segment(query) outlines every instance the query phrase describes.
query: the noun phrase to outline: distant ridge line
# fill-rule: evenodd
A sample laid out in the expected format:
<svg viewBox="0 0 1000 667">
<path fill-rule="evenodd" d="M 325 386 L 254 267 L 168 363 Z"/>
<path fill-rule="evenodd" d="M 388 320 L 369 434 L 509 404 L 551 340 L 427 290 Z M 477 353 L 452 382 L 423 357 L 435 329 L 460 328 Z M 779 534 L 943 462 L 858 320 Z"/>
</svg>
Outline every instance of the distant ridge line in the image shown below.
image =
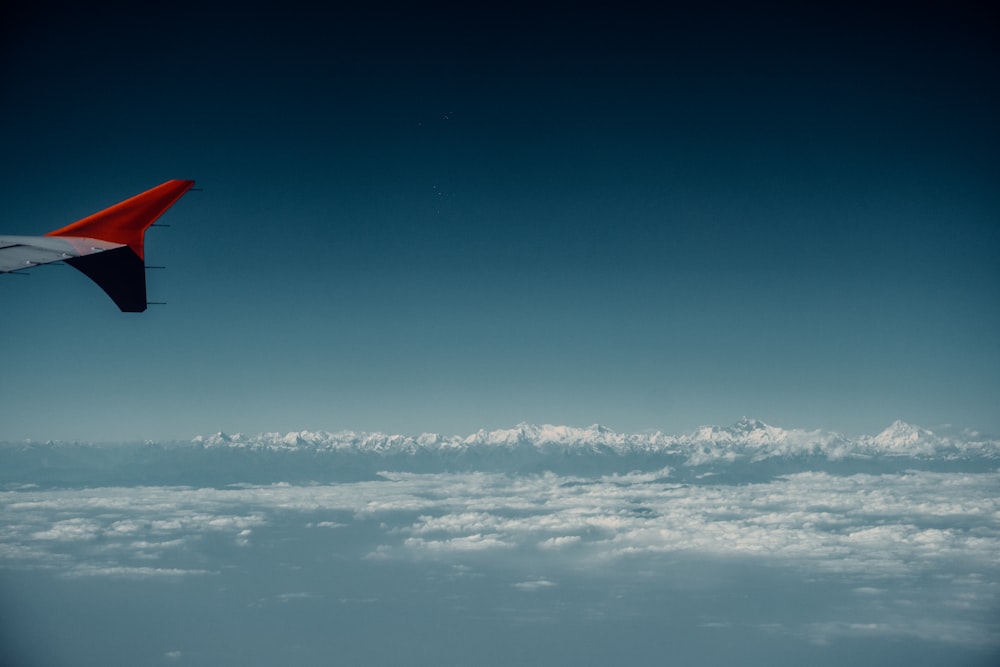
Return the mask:
<svg viewBox="0 0 1000 667">
<path fill-rule="evenodd" d="M 703 426 L 683 435 L 670 435 L 660 432 L 620 433 L 598 424 L 585 427 L 522 423 L 510 429 L 480 430 L 468 435 L 445 436 L 427 432 L 419 436 L 349 431 L 309 431 L 273 432 L 251 435 L 218 433 L 194 438 L 192 444 L 208 447 L 240 447 L 271 450 L 310 449 L 391 454 L 417 454 L 423 452 L 465 452 L 475 449 L 564 449 L 568 451 L 616 454 L 650 454 L 657 453 L 683 455 L 692 464 L 741 459 L 757 460 L 781 456 L 816 456 L 832 459 L 872 456 L 909 456 L 924 457 L 976 455 L 1000 456 L 1000 442 L 970 431 L 960 436 L 947 436 L 898 420 L 877 434 L 850 438 L 839 433 L 819 430 L 785 429 L 754 419 L 744 418 L 730 426 Z"/>
</svg>

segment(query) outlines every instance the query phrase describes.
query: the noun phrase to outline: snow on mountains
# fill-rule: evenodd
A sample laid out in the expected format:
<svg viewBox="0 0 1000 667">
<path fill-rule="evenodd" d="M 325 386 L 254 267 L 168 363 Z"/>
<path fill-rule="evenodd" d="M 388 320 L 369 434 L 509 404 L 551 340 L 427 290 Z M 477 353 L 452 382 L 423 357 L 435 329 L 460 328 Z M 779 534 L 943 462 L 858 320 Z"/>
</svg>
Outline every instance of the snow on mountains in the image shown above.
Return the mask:
<svg viewBox="0 0 1000 667">
<path fill-rule="evenodd" d="M 668 435 L 660 432 L 625 434 L 595 424 L 585 428 L 566 426 L 520 424 L 511 429 L 481 430 L 466 436 L 445 436 L 429 433 L 413 436 L 372 433 L 309 431 L 248 435 L 219 433 L 194 438 L 191 444 L 207 448 L 232 448 L 274 451 L 320 451 L 378 455 L 467 454 L 478 452 L 533 450 L 537 452 L 575 454 L 596 453 L 626 455 L 668 455 L 682 457 L 688 465 L 744 461 L 758 461 L 781 457 L 817 457 L 835 460 L 854 458 L 899 457 L 956 459 L 963 458 L 1000 458 L 1000 442 L 974 433 L 946 436 L 898 420 L 877 435 L 849 438 L 839 433 L 775 427 L 754 419 L 744 418 L 729 427 L 703 426 L 688 434 Z"/>
<path fill-rule="evenodd" d="M 0 485 L 54 487 L 184 484 L 221 487 L 244 483 L 298 483 L 375 480 L 385 471 L 416 473 L 461 472 L 545 473 L 597 476 L 647 472 L 695 484 L 707 479 L 737 483 L 769 480 L 781 475 L 807 471 L 879 474 L 917 469 L 942 471 L 995 469 L 1000 462 L 1000 441 L 971 433 L 945 435 L 898 421 L 876 435 L 851 438 L 838 433 L 779 428 L 753 419 L 743 419 L 729 427 L 705 426 L 683 435 L 670 435 L 659 432 L 619 433 L 599 425 L 580 427 L 521 424 L 510 429 L 482 430 L 461 437 L 426 434 L 415 436 L 372 433 L 305 431 L 248 435 L 219 433 L 187 441 L 106 444 L 58 442 L 0 443 Z"/>
</svg>

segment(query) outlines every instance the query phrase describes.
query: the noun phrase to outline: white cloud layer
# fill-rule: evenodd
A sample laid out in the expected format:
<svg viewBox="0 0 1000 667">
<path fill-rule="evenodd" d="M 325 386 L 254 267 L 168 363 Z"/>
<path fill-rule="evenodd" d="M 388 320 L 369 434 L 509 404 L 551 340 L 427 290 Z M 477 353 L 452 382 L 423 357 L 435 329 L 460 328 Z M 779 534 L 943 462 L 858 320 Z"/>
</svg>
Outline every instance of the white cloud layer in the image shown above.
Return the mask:
<svg viewBox="0 0 1000 667">
<path fill-rule="evenodd" d="M 765 483 L 733 485 L 695 485 L 650 481 L 652 475 L 610 476 L 592 479 L 554 475 L 515 476 L 481 473 L 384 473 L 385 481 L 309 486 L 276 485 L 225 489 L 158 487 L 7 491 L 0 493 L 4 556 L 17 559 L 17 554 L 59 553 L 79 546 L 83 551 L 157 554 L 192 547 L 207 534 L 229 535 L 234 542 L 250 541 L 254 528 L 272 522 L 276 512 L 348 513 L 360 520 L 378 518 L 391 526 L 379 547 L 400 557 L 516 548 L 572 551 L 580 561 L 603 561 L 648 552 L 681 552 L 768 557 L 823 570 L 903 574 L 956 559 L 989 565 L 1000 551 L 1000 474 L 961 474 L 915 471 L 901 474 L 837 476 L 821 472 L 796 473 Z M 315 527 L 343 526 L 336 520 L 306 522 Z"/>
<path fill-rule="evenodd" d="M 242 485 L 228 488 L 126 487 L 45 490 L 27 487 L 0 493 L 0 563 L 5 569 L 42 568 L 67 577 L 112 577 L 122 579 L 212 577 L 222 565 L 211 558 L 212 549 L 259 549 L 268 529 L 291 526 L 318 541 L 363 526 L 368 532 L 360 557 L 387 563 L 438 562 L 460 568 L 500 568 L 510 571 L 512 589 L 526 593 L 560 589 L 561 572 L 614 580 L 626 571 L 655 583 L 665 559 L 723 559 L 839 581 L 857 605 L 880 612 L 862 622 L 855 618 L 816 621 L 795 630 L 820 643 L 845 635 L 916 636 L 937 641 L 1000 645 L 997 629 L 991 620 L 1000 608 L 1000 473 L 913 472 L 841 475 L 803 471 L 756 484 L 680 483 L 663 472 L 585 477 L 551 474 L 437 473 L 385 472 L 378 481 L 320 485 Z M 927 591 L 912 583 L 927 579 L 938 582 Z"/>
</svg>

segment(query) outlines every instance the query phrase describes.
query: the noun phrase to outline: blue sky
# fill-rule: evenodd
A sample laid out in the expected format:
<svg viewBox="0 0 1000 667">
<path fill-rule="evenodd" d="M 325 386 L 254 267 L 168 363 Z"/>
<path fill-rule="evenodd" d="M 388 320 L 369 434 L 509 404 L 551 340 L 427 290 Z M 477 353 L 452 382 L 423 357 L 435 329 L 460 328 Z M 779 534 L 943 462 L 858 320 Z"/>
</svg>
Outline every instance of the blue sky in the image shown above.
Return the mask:
<svg viewBox="0 0 1000 667">
<path fill-rule="evenodd" d="M 169 303 L 127 316 L 72 268 L 46 267 L 0 281 L 5 361 L 0 390 L 0 439 L 183 439 L 202 432 L 300 429 L 465 432 L 528 421 L 678 431 L 748 415 L 783 425 L 874 433 L 895 420 L 997 431 L 1000 352 L 996 49 L 989 22 L 973 10 L 883 15 L 849 9 L 597 12 L 382 6 L 275 12 L 202 10 L 160 16 L 133 9 L 9 10 L 2 41 L 2 233 L 42 234 L 171 178 L 194 178 L 205 191 L 187 195 L 147 237 L 147 260 L 170 268 L 150 274 L 150 299 Z"/>
</svg>

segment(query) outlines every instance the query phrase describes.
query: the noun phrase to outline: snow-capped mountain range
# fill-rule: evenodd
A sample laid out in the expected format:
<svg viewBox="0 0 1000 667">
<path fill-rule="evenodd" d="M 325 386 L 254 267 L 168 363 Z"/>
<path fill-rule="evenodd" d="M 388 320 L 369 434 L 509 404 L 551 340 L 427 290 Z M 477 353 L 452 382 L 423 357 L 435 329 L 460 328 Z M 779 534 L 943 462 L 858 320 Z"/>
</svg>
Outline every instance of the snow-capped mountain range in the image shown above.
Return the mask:
<svg viewBox="0 0 1000 667">
<path fill-rule="evenodd" d="M 620 433 L 599 425 L 584 427 L 521 424 L 509 429 L 483 430 L 467 435 L 422 434 L 417 436 L 374 433 L 303 431 L 249 435 L 217 433 L 182 442 L 117 443 L 42 442 L 0 443 L 0 488 L 27 484 L 52 487 L 180 484 L 214 486 L 249 483 L 362 481 L 379 479 L 382 471 L 417 473 L 448 472 L 553 473 L 579 475 L 616 475 L 640 471 L 698 485 L 708 479 L 739 483 L 769 480 L 781 475 L 807 471 L 880 474 L 917 469 L 941 471 L 996 469 L 1000 464 L 1000 440 L 969 432 L 948 435 L 897 421 L 877 435 L 853 437 L 817 430 L 787 429 L 744 418 L 731 426 L 706 426 L 678 436 L 660 432 Z"/>
<path fill-rule="evenodd" d="M 426 433 L 416 436 L 353 432 L 299 431 L 251 435 L 218 433 L 194 438 L 191 444 L 206 448 L 233 448 L 276 451 L 303 450 L 383 455 L 458 454 L 475 452 L 532 450 L 545 452 L 663 455 L 681 456 L 691 465 L 743 460 L 755 461 L 779 457 L 815 456 L 832 460 L 881 457 L 950 458 L 978 457 L 1000 458 L 1000 442 L 969 431 L 959 436 L 946 436 L 898 420 L 876 435 L 850 438 L 838 433 L 776 427 L 754 419 L 744 418 L 730 426 L 703 426 L 688 434 L 668 435 L 661 432 L 619 433 L 600 425 L 581 427 L 521 424 L 509 429 L 481 430 L 467 436 Z"/>
</svg>

